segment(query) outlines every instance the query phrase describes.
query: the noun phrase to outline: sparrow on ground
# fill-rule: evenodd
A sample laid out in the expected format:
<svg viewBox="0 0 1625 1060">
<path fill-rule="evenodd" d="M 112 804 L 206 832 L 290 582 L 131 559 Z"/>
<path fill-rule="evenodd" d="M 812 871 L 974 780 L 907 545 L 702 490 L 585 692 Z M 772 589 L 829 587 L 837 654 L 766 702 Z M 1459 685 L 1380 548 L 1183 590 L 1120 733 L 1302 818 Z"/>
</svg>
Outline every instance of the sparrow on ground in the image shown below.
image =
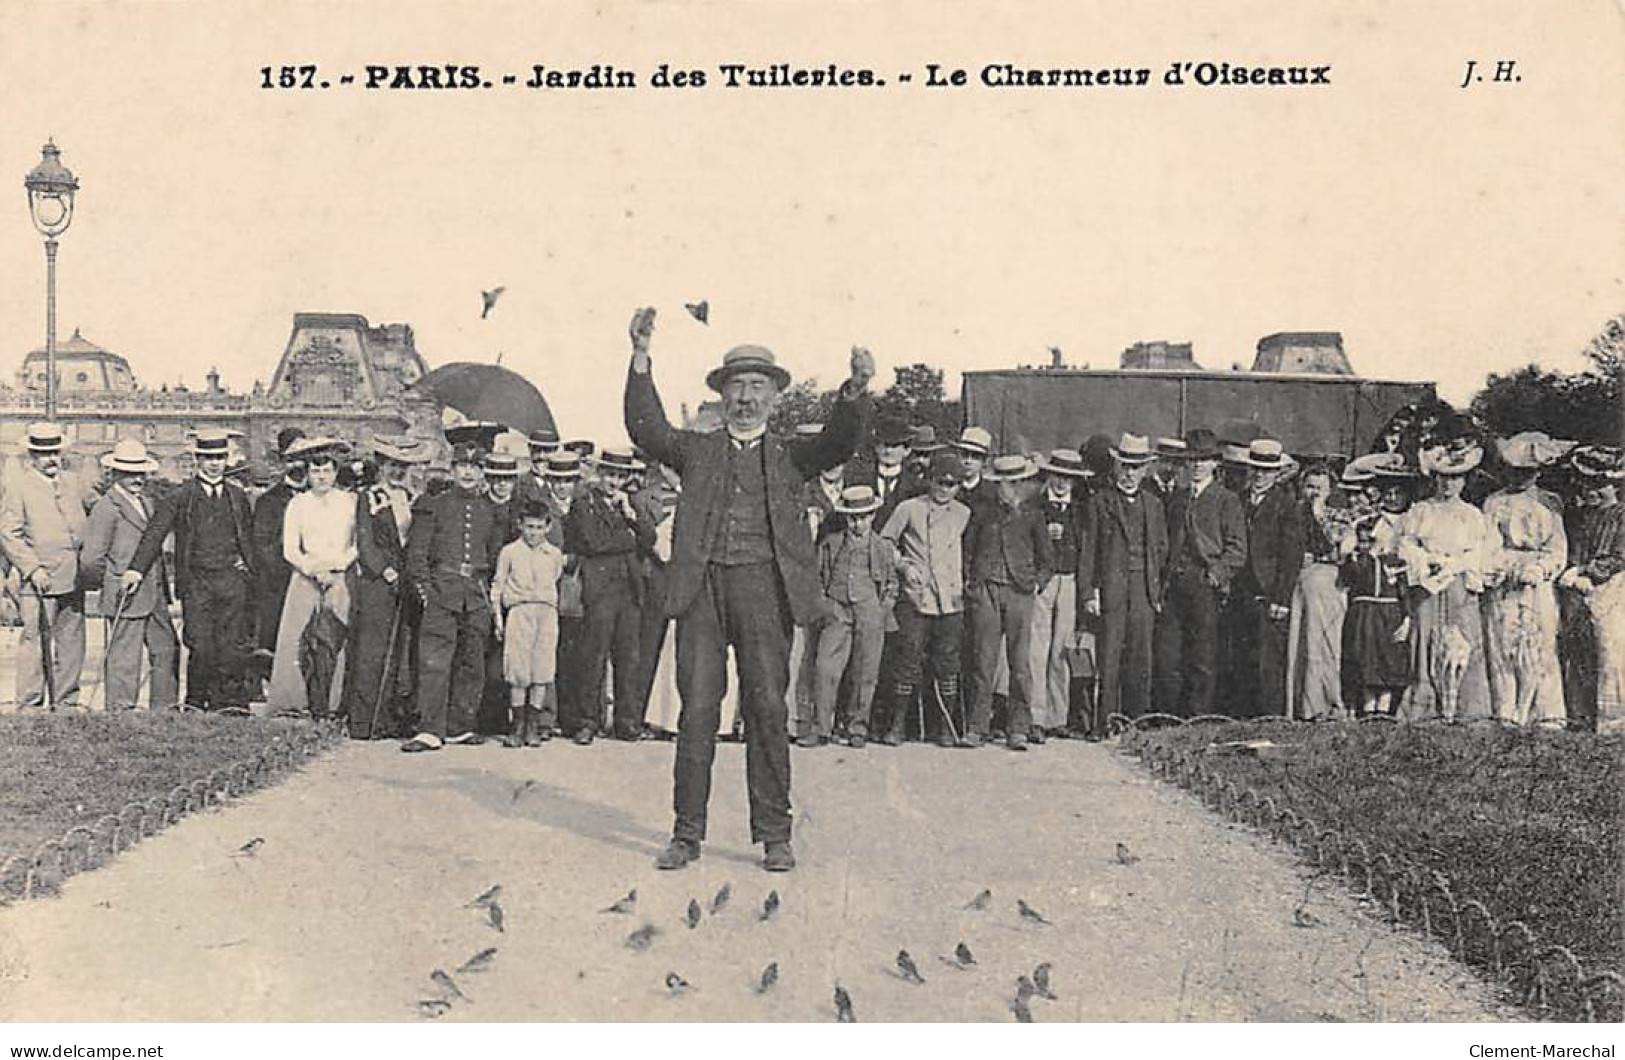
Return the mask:
<svg viewBox="0 0 1625 1060">
<path fill-rule="evenodd" d="M 714 917 L 726 905 L 731 897 L 731 885 L 725 882 L 712 898 L 710 903 L 709 910 Z"/>
<path fill-rule="evenodd" d="M 961 940 L 956 947 L 954 956 L 957 963 L 967 966 L 974 965 L 977 963 L 972 952 L 966 943 Z"/>
<path fill-rule="evenodd" d="M 845 988 L 838 984 L 834 988 L 834 1001 L 836 1008 L 836 1021 L 840 1023 L 853 1023 L 857 1022 L 854 1011 L 852 999 Z"/>
<path fill-rule="evenodd" d="M 484 972 L 491 966 L 498 951 L 496 947 L 488 947 L 479 951 L 456 969 L 459 974 Z"/>
<path fill-rule="evenodd" d="M 1115 852 L 1115 859 L 1118 864 L 1127 866 L 1132 865 L 1141 860 L 1139 856 L 1131 852 L 1128 846 L 1124 843 L 1120 841 L 1116 843 Z"/>
<path fill-rule="evenodd" d="M 1017 903 L 1018 912 L 1022 918 L 1040 924 L 1048 925 L 1052 923 L 1036 910 L 1030 906 L 1022 899 L 1018 898 Z"/>
<path fill-rule="evenodd" d="M 965 905 L 965 909 L 969 910 L 982 911 L 988 908 L 992 899 L 992 893 L 990 889 L 984 889 Z"/>
<path fill-rule="evenodd" d="M 505 918 L 503 910 L 500 904 L 494 900 L 486 904 L 487 924 L 500 933 L 505 931 Z"/>
<path fill-rule="evenodd" d="M 674 995 L 680 994 L 690 989 L 690 984 L 681 976 L 675 972 L 668 972 L 665 977 L 665 984 L 669 991 Z"/>
<path fill-rule="evenodd" d="M 1048 962 L 1043 962 L 1036 966 L 1032 974 L 1032 980 L 1038 996 L 1053 1001 L 1059 998 L 1052 990 L 1050 983 L 1050 974 L 1053 966 Z"/>
<path fill-rule="evenodd" d="M 777 983 L 779 976 L 779 970 L 777 962 L 770 962 L 761 972 L 756 990 L 758 994 L 766 993 Z"/>
<path fill-rule="evenodd" d="M 685 918 L 685 922 L 688 928 L 692 929 L 696 928 L 700 921 L 702 914 L 701 908 L 697 900 L 691 899 L 687 907 Z"/>
<path fill-rule="evenodd" d="M 533 778 L 525 781 L 515 788 L 512 794 L 512 801 L 516 801 L 528 790 L 537 783 Z"/>
<path fill-rule="evenodd" d="M 451 1009 L 451 1003 L 442 999 L 424 999 L 417 1002 L 417 1008 L 420 1014 L 426 1018 L 436 1019 Z"/>
<path fill-rule="evenodd" d="M 653 924 L 646 924 L 627 936 L 625 943 L 628 947 L 636 951 L 645 951 L 651 946 L 654 939 L 660 932 Z"/>
<path fill-rule="evenodd" d="M 907 981 L 922 985 L 926 981 L 919 971 L 911 956 L 906 949 L 899 949 L 895 959 L 895 965 L 902 977 Z"/>
<path fill-rule="evenodd" d="M 430 978 L 441 990 L 443 994 L 448 1000 L 452 998 L 465 1001 L 469 1000 L 465 994 L 461 991 L 451 976 L 444 971 L 437 968 L 431 973 Z"/>
<path fill-rule="evenodd" d="M 495 884 L 465 905 L 465 908 L 479 908 L 488 906 L 495 901 L 501 893 L 502 889 L 501 884 Z"/>
<path fill-rule="evenodd" d="M 238 848 L 234 856 L 249 857 L 254 856 L 264 843 L 263 837 L 254 837 Z"/>
<path fill-rule="evenodd" d="M 1026 974 L 1018 976 L 1017 983 L 1017 1000 L 1023 1003 L 1038 993 L 1037 989 Z"/>
<path fill-rule="evenodd" d="M 1034 1022 L 1028 1000 L 1019 996 L 1011 1001 L 1009 1007 L 1018 1023 L 1030 1023 Z"/>
<path fill-rule="evenodd" d="M 780 899 L 776 889 L 770 891 L 764 902 L 762 911 L 758 919 L 764 921 L 768 920 L 776 913 L 780 906 Z"/>
<path fill-rule="evenodd" d="M 629 914 L 634 910 L 637 900 L 637 891 L 634 887 L 625 896 L 606 908 L 600 910 L 601 913 L 610 914 Z"/>
</svg>

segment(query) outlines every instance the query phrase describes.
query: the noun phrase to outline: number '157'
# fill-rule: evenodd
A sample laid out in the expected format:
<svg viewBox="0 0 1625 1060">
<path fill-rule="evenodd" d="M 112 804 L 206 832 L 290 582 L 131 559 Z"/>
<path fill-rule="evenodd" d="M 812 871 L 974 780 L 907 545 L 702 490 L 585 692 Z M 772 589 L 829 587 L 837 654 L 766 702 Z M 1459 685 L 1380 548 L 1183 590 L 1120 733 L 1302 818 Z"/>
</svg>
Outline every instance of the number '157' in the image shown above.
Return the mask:
<svg viewBox="0 0 1625 1060">
<path fill-rule="evenodd" d="M 317 65 L 304 65 L 300 66 L 260 67 L 262 89 L 282 88 L 286 89 L 299 88 L 310 89 L 315 87 Z"/>
</svg>

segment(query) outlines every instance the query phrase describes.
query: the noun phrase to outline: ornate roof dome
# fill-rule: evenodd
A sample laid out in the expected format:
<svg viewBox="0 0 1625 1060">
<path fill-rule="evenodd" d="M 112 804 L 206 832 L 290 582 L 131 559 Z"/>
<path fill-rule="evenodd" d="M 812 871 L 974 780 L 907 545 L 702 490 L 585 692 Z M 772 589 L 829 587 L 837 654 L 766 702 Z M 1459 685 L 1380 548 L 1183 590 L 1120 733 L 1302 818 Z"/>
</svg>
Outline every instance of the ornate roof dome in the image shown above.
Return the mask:
<svg viewBox="0 0 1625 1060">
<path fill-rule="evenodd" d="M 61 392 L 96 393 L 127 393 L 137 390 L 135 378 L 127 360 L 122 356 L 107 350 L 84 338 L 76 328 L 71 337 L 58 344 L 56 352 L 58 387 Z M 47 352 L 43 346 L 27 352 L 17 382 L 24 389 L 45 390 Z"/>
</svg>

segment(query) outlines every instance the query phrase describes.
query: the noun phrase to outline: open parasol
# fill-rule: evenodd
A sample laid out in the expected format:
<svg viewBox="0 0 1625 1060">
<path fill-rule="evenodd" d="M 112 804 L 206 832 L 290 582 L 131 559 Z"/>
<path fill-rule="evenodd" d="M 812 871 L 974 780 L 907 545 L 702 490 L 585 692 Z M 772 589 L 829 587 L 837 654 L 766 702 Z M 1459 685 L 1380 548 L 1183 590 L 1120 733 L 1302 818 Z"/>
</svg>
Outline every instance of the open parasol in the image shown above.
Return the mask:
<svg viewBox="0 0 1625 1060">
<path fill-rule="evenodd" d="M 413 389 L 473 420 L 493 422 L 525 434 L 540 430 L 556 431 L 556 425 L 546 401 L 534 385 L 515 372 L 495 364 L 455 362 L 434 369 L 413 385 Z"/>
</svg>

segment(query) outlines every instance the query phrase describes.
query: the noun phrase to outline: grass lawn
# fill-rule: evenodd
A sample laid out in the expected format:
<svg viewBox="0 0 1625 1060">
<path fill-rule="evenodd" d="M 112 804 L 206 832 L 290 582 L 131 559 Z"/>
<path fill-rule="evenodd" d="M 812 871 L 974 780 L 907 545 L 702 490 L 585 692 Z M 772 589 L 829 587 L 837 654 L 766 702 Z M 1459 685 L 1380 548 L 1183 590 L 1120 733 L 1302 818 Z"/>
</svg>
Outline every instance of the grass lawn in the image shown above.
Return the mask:
<svg viewBox="0 0 1625 1060">
<path fill-rule="evenodd" d="M 30 855 L 43 840 L 57 838 L 76 825 L 89 826 L 105 815 L 116 815 L 128 802 L 164 796 L 176 787 L 205 777 L 212 771 L 253 757 L 264 748 L 310 729 L 309 723 L 251 718 L 227 718 L 165 712 L 138 711 L 119 713 L 31 713 L 0 716 L 0 864 L 13 855 Z"/>
<path fill-rule="evenodd" d="M 1625 797 L 1625 740 L 1564 732 L 1526 732 L 1493 726 L 1297 725 L 1265 722 L 1228 725 L 1200 724 L 1150 733 L 1150 741 L 1187 752 L 1200 752 L 1214 742 L 1267 739 L 1283 746 L 1260 756 L 1230 753 L 1203 754 L 1205 767 L 1326 827 L 1335 827 L 1371 847 L 1447 874 L 1458 900 L 1477 899 L 1502 923 L 1522 919 L 1546 945 L 1567 945 L 1585 964 L 1588 974 L 1625 968 L 1625 876 L 1622 872 L 1622 801 Z"/>
</svg>

